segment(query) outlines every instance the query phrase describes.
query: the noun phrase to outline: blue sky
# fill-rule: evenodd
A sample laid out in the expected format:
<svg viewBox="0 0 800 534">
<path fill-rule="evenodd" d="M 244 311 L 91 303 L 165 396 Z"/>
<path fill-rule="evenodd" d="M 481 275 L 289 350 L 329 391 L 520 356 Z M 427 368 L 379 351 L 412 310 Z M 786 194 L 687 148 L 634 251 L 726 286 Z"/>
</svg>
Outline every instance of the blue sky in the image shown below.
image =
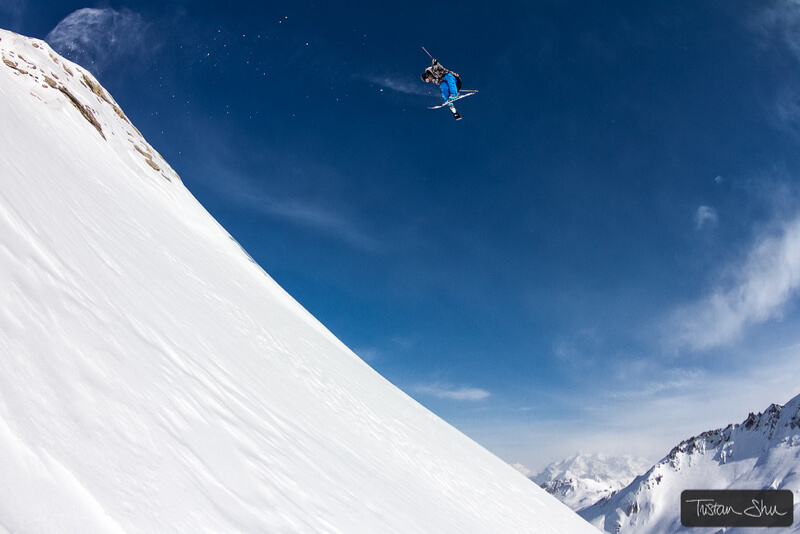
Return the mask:
<svg viewBox="0 0 800 534">
<path fill-rule="evenodd" d="M 181 175 L 187 187 L 272 277 L 375 369 L 430 409 L 506 460 L 537 468 L 575 452 L 630 452 L 658 460 L 683 438 L 733 422 L 800 393 L 800 314 L 797 307 L 800 266 L 800 1 L 638 1 L 428 2 L 376 3 L 147 1 L 93 2 L 7 0 L 0 5 L 0 27 L 47 40 L 61 53 L 92 70 L 146 137 Z M 438 89 L 418 79 L 429 62 L 422 45 L 480 94 L 460 103 L 462 122 L 428 106 L 439 103 Z"/>
</svg>

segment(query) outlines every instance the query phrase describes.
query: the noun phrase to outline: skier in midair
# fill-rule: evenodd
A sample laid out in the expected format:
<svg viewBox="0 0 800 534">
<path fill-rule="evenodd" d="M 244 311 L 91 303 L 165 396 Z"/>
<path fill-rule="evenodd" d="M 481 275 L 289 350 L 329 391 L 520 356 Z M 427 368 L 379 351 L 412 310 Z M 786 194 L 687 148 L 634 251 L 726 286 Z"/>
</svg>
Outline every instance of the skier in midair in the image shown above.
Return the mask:
<svg viewBox="0 0 800 534">
<path fill-rule="evenodd" d="M 445 103 L 451 102 L 457 98 L 460 87 L 460 78 L 457 73 L 450 71 L 440 64 L 437 59 L 432 59 L 432 65 L 422 73 L 421 77 L 424 82 L 433 82 L 440 86 L 441 92 Z"/>
</svg>

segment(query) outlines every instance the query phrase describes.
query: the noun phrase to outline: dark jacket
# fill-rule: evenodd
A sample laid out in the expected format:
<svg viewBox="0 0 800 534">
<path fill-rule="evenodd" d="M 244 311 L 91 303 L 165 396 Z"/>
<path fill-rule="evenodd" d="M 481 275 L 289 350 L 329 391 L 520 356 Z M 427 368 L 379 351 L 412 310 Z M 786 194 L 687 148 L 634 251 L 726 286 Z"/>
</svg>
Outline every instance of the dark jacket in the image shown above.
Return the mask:
<svg viewBox="0 0 800 534">
<path fill-rule="evenodd" d="M 451 73 L 450 71 L 434 60 L 433 64 L 424 71 L 430 77 L 432 81 L 438 85 L 442 83 L 446 74 Z"/>
</svg>

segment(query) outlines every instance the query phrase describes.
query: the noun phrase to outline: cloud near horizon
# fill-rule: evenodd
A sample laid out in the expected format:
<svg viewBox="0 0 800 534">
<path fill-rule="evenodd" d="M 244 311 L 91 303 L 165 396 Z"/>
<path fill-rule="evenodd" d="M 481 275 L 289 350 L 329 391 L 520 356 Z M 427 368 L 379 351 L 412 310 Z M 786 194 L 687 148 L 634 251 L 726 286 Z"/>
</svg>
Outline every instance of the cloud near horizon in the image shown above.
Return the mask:
<svg viewBox="0 0 800 534">
<path fill-rule="evenodd" d="M 741 337 L 747 327 L 782 318 L 784 311 L 800 292 L 800 215 L 794 219 L 783 224 L 777 234 L 764 235 L 757 239 L 745 260 L 725 287 L 719 287 L 706 297 L 695 303 L 678 310 L 674 315 L 669 335 L 675 336 L 678 346 L 698 350 L 703 350 L 728 345 Z"/>
<path fill-rule="evenodd" d="M 438 398 L 460 401 L 481 401 L 491 396 L 491 393 L 483 389 L 466 387 L 455 387 L 449 384 L 435 383 L 430 384 L 421 384 L 414 387 L 414 391 L 421 394 L 434 396 Z"/>
<path fill-rule="evenodd" d="M 117 10 L 110 8 L 83 8 L 72 13 L 65 18 L 46 36 L 45 40 L 59 53 L 97 74 L 119 61 L 142 61 L 146 55 L 158 49 L 158 44 L 148 30 L 150 26 L 142 16 L 127 9 Z"/>
</svg>

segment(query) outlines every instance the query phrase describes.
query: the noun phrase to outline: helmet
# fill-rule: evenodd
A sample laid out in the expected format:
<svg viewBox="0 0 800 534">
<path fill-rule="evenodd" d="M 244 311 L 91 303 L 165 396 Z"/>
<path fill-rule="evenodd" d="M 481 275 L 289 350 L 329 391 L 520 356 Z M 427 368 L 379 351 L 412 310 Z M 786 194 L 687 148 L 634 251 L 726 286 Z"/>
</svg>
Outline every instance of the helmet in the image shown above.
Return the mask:
<svg viewBox="0 0 800 534">
<path fill-rule="evenodd" d="M 423 81 L 427 83 L 430 75 L 430 72 L 426 69 L 421 75 L 422 82 Z"/>
</svg>

